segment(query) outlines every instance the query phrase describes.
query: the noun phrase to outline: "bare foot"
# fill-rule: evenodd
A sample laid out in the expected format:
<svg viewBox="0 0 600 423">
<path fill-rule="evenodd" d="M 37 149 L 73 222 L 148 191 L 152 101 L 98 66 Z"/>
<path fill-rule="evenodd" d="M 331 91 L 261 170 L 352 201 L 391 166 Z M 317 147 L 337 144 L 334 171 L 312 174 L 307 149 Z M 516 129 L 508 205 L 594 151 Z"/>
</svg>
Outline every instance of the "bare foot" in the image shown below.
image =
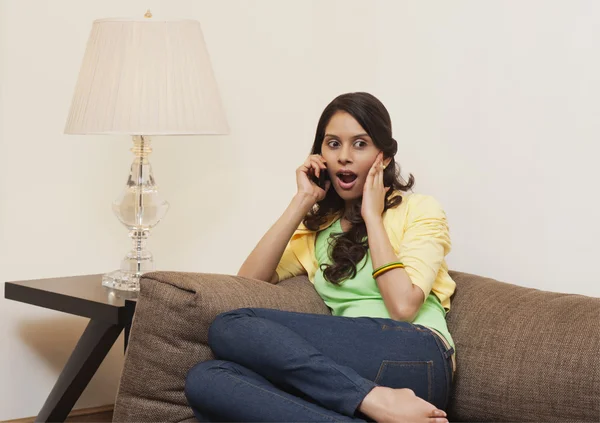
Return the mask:
<svg viewBox="0 0 600 423">
<path fill-rule="evenodd" d="M 445 412 L 439 409 L 432 404 L 416 396 L 411 389 L 394 389 L 386 387 L 377 386 L 367 395 L 359 406 L 359 410 L 379 423 L 448 423 Z"/>
</svg>

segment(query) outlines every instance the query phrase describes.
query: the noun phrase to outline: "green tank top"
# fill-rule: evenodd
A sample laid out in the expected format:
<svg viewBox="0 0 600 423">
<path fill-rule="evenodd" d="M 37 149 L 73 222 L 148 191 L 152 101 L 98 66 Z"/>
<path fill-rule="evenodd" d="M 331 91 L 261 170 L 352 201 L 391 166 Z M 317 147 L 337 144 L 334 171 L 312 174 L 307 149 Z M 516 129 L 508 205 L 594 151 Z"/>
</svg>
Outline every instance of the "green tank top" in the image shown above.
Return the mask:
<svg viewBox="0 0 600 423">
<path fill-rule="evenodd" d="M 376 282 L 372 275 L 373 270 L 370 250 L 357 266 L 357 273 L 354 278 L 345 280 L 339 285 L 333 284 L 324 279 L 321 264 L 331 264 L 332 262 L 329 252 L 329 239 L 334 234 L 342 232 L 340 219 L 317 234 L 315 250 L 318 267 L 315 275 L 314 282 L 315 289 L 335 316 L 392 318 L 388 312 Z M 451 346 L 455 347 L 454 342 L 448 330 L 446 322 L 446 312 L 435 294 L 430 293 L 412 323 L 435 329 L 444 336 Z"/>
</svg>

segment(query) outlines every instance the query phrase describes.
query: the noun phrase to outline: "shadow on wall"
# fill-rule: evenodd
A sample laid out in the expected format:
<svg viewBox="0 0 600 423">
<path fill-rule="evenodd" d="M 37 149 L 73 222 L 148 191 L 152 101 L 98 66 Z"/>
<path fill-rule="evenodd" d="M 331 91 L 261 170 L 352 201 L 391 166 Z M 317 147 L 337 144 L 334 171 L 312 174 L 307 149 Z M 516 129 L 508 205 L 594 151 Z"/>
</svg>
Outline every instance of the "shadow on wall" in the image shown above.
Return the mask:
<svg viewBox="0 0 600 423">
<path fill-rule="evenodd" d="M 37 354 L 40 363 L 45 363 L 49 371 L 57 375 L 47 392 L 49 394 L 55 382 L 69 358 L 88 323 L 89 319 L 73 316 L 65 316 L 51 319 L 22 321 L 18 327 L 18 336 L 24 344 Z M 107 404 L 113 404 L 123 366 L 123 333 L 119 338 L 100 366 L 74 408 L 95 406 Z M 41 409 L 43 401 L 38 405 Z"/>
</svg>

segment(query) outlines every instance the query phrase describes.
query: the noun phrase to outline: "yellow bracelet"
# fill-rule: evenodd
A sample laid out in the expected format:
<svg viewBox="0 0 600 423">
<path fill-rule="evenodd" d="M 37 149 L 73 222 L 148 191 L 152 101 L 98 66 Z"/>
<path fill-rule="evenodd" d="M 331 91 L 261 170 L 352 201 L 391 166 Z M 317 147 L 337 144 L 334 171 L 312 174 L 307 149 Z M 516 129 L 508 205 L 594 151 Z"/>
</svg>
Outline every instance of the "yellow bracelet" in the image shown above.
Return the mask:
<svg viewBox="0 0 600 423">
<path fill-rule="evenodd" d="M 373 271 L 372 276 L 374 278 L 376 278 L 382 274 L 386 272 L 395 268 L 405 268 L 404 264 L 400 262 L 392 262 L 394 263 L 389 263 L 385 265 L 380 267 Z"/>
</svg>

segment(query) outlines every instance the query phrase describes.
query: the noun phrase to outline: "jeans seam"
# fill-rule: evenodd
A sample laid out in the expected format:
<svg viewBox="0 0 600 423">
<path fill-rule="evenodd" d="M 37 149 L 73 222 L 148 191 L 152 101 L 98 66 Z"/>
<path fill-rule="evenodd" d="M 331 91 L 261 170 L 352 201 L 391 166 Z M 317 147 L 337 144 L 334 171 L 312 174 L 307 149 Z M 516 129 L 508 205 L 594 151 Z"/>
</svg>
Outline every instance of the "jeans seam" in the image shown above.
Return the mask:
<svg viewBox="0 0 600 423">
<path fill-rule="evenodd" d="M 368 390 L 365 385 L 369 383 L 367 382 L 363 382 L 362 386 L 359 386 L 356 382 L 351 379 L 345 374 L 337 368 L 334 367 L 329 364 L 327 364 L 329 368 L 334 370 L 337 372 L 349 381 L 350 381 L 357 393 L 361 395 L 362 397 L 361 401 L 358 402 L 358 405 L 370 391 L 373 387 L 369 387 Z M 352 414 L 353 413 L 357 410 L 352 410 Z"/>
<path fill-rule="evenodd" d="M 446 350 L 446 346 L 444 344 L 439 338 L 438 334 L 433 331 L 429 330 L 428 332 L 432 335 L 437 346 L 442 356 L 443 360 L 444 370 L 444 374 L 446 381 L 447 390 L 448 390 L 446 397 L 446 403 L 444 409 L 448 406 L 449 401 L 452 387 L 453 377 L 453 366 L 451 356 L 446 358 L 444 354 Z"/>
<path fill-rule="evenodd" d="M 227 376 L 236 380 L 244 383 L 249 385 L 254 388 L 274 395 L 288 402 L 292 403 L 305 409 L 315 414 L 324 417 L 329 421 L 336 422 L 339 421 L 331 417 L 314 410 L 302 404 L 296 402 L 290 399 L 280 395 L 278 393 L 267 390 L 259 386 L 257 386 L 243 379 L 235 377 L 235 376 L 228 373 L 223 373 Z"/>
</svg>

